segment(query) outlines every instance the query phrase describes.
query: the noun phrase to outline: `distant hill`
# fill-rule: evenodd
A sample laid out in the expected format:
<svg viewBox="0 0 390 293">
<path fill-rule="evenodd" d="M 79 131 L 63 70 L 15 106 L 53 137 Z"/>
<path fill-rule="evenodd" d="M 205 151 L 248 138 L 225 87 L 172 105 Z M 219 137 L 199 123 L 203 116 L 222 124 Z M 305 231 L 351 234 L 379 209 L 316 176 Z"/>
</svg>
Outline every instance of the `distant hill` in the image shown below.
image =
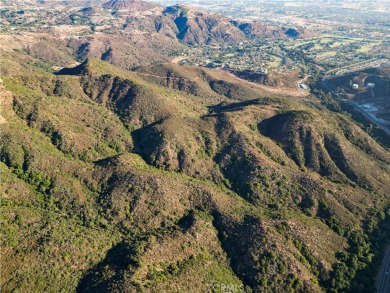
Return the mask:
<svg viewBox="0 0 390 293">
<path fill-rule="evenodd" d="M 245 39 L 245 35 L 231 23 L 229 19 L 220 15 L 207 13 L 195 10 L 191 7 L 180 5 L 175 5 L 164 9 L 156 10 L 152 13 L 131 16 L 127 17 L 127 21 L 126 28 L 130 28 L 142 31 L 146 31 L 152 33 L 159 33 L 176 39 L 186 44 L 192 45 L 201 44 L 210 44 L 220 42 L 237 42 Z"/>
<path fill-rule="evenodd" d="M 124 10 L 139 11 L 143 11 L 157 6 L 157 5 L 147 2 L 139 0 L 110 0 L 102 5 L 103 9 L 118 10 Z"/>
<path fill-rule="evenodd" d="M 216 42 L 237 42 L 245 39 L 245 35 L 231 23 L 228 18 L 218 15 L 197 11 L 189 7 L 176 5 L 176 6 L 169 7 L 162 12 L 166 15 L 170 15 L 177 27 L 178 31 L 177 37 L 186 44 L 210 44 Z"/>
<path fill-rule="evenodd" d="M 294 38 L 301 38 L 312 37 L 316 34 L 306 29 L 286 28 L 281 27 L 269 26 L 259 22 L 250 22 L 232 21 L 232 23 L 242 31 L 247 37 L 252 39 L 261 38 L 285 38 L 289 37 Z"/>
<path fill-rule="evenodd" d="M 286 28 L 270 27 L 258 22 L 238 22 L 217 14 L 199 11 L 187 5 L 175 5 L 159 9 L 153 9 L 154 12 L 129 15 L 126 15 L 127 23 L 125 27 L 153 33 L 157 32 L 177 39 L 186 44 L 193 45 L 206 44 L 210 44 L 222 42 L 239 42 L 249 38 L 289 38 L 287 37 L 298 38 L 311 37 L 315 35 L 309 31 L 304 29 Z M 146 2 L 135 1 L 137 2 L 129 2 L 126 7 L 135 7 L 141 5 Z M 111 7 L 111 4 L 104 6 Z M 120 7 L 124 6 L 117 3 Z"/>
</svg>

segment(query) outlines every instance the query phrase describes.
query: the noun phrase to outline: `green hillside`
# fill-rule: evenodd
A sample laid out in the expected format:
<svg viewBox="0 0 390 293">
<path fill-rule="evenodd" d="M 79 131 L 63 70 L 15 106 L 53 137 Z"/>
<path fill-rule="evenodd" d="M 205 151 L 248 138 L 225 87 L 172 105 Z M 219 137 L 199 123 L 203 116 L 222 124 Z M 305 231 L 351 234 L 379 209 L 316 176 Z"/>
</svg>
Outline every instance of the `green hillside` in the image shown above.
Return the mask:
<svg viewBox="0 0 390 293">
<path fill-rule="evenodd" d="M 1 139 L 1 261 L 2 265 L 1 288 L 7 292 L 213 292 L 217 284 L 230 284 L 249 292 L 372 292 L 378 259 L 389 234 L 390 204 L 390 153 L 347 115 L 328 111 L 314 95 L 304 99 L 266 94 L 261 90 L 209 70 L 163 65 L 130 72 L 96 59 L 89 59 L 74 68 L 65 68 L 54 74 L 32 62 L 10 59 L 24 70 L 9 70 L 0 89 L 2 110 Z M 174 80 L 163 82 L 157 77 L 168 75 L 182 80 L 182 86 Z"/>
</svg>

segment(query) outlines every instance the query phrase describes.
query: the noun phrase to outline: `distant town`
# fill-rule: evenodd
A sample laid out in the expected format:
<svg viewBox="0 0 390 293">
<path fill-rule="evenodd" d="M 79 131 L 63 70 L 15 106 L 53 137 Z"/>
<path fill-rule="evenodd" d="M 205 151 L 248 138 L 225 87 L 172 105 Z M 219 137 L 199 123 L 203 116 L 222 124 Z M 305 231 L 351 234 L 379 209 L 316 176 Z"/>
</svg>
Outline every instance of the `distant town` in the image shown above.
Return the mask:
<svg viewBox="0 0 390 293">
<path fill-rule="evenodd" d="M 390 63 L 389 54 L 389 42 L 381 41 L 369 41 L 358 38 L 349 38 L 333 36 L 322 36 L 308 39 L 292 39 L 252 41 L 247 41 L 234 44 L 228 44 L 196 46 L 182 52 L 179 63 L 184 64 L 216 68 L 217 67 L 235 70 L 244 70 L 267 74 L 274 72 L 286 72 L 298 69 L 302 72 L 302 76 L 311 70 L 317 70 L 325 72 L 329 71 L 333 74 L 341 74 L 351 70 L 356 70 L 364 68 L 380 66 L 385 66 Z"/>
</svg>

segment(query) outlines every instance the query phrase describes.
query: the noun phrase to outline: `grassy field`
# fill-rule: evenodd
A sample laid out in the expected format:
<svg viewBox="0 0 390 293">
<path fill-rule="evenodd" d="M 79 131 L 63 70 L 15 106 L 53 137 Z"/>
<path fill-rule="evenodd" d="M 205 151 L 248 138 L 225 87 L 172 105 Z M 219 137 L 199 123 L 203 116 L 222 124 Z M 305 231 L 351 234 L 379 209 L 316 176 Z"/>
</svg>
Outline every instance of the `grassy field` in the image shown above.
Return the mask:
<svg viewBox="0 0 390 293">
<path fill-rule="evenodd" d="M 321 44 L 326 44 L 331 42 L 334 41 L 334 38 L 326 37 L 321 37 L 323 38 L 319 38 Z"/>
<path fill-rule="evenodd" d="M 361 46 L 361 48 L 357 49 L 356 52 L 361 53 L 368 53 L 374 48 L 381 45 L 383 43 L 379 41 L 380 42 L 376 42 L 368 43 L 365 45 Z"/>
<path fill-rule="evenodd" d="M 278 56 L 274 55 L 271 55 L 271 62 L 269 63 L 270 67 L 275 68 L 279 67 L 280 66 L 282 62 L 282 58 Z"/>
<path fill-rule="evenodd" d="M 331 57 L 336 55 L 338 53 L 335 51 L 329 51 L 321 53 L 316 56 L 318 58 Z"/>
<path fill-rule="evenodd" d="M 323 45 L 322 47 L 321 44 L 316 43 L 315 46 L 310 50 L 315 51 L 322 50 L 323 49 Z"/>
</svg>

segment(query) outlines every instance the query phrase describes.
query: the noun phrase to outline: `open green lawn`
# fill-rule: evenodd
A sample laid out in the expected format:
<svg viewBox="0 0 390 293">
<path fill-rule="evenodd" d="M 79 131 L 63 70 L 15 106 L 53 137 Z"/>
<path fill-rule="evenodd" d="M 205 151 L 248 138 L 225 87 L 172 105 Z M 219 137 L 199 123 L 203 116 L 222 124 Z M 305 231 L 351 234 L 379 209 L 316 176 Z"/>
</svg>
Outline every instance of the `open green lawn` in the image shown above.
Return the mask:
<svg viewBox="0 0 390 293">
<path fill-rule="evenodd" d="M 322 44 L 326 44 L 331 42 L 334 41 L 334 38 L 326 37 L 322 37 L 324 38 L 320 38 L 320 43 Z"/>
<path fill-rule="evenodd" d="M 382 42 L 380 41 L 376 42 L 374 42 L 368 43 L 363 46 L 357 50 L 355 51 L 358 53 L 369 53 L 373 48 L 382 44 Z"/>
<path fill-rule="evenodd" d="M 342 46 L 342 42 L 339 41 L 335 41 L 334 43 L 329 46 L 332 48 L 336 48 L 340 46 L 341 44 Z"/>
<path fill-rule="evenodd" d="M 317 58 L 329 57 L 334 56 L 338 53 L 335 51 L 326 51 L 328 52 L 324 52 L 317 55 Z"/>
<path fill-rule="evenodd" d="M 271 61 L 269 63 L 270 67 L 276 67 L 280 66 L 282 62 L 282 58 L 278 57 L 280 56 L 271 55 Z"/>
</svg>

